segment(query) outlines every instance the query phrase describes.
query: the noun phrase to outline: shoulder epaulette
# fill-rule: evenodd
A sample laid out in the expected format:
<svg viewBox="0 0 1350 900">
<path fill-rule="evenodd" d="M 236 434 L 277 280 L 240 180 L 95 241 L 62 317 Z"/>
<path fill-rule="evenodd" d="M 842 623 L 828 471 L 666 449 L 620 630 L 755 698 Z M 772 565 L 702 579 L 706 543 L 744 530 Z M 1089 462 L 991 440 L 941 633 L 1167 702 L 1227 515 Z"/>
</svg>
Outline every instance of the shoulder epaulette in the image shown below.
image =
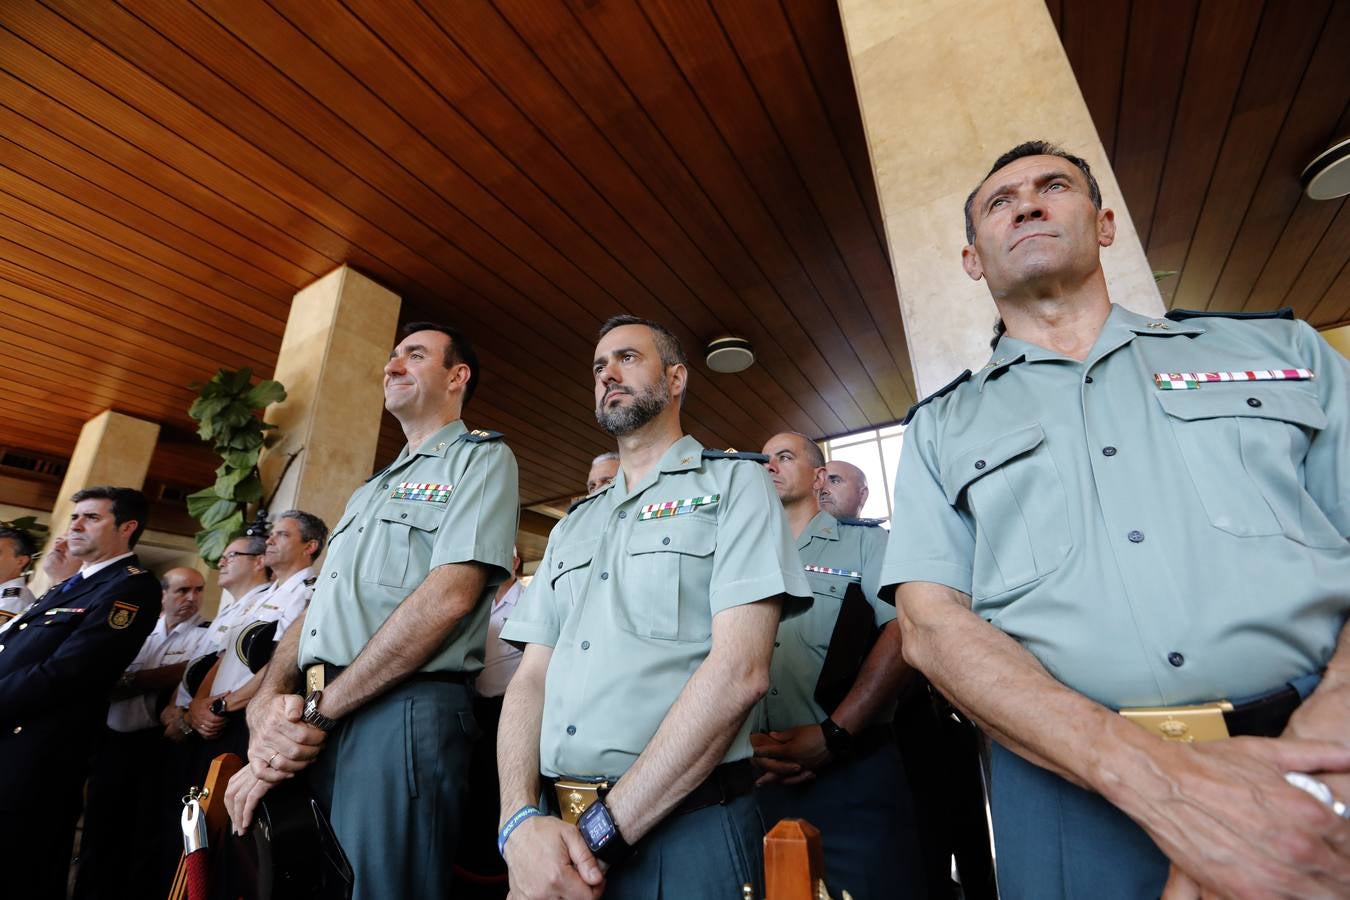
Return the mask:
<svg viewBox="0 0 1350 900">
<path fill-rule="evenodd" d="M 705 448 L 702 452 L 702 459 L 722 459 L 745 460 L 763 464 L 769 462 L 769 457 L 761 453 L 741 451 L 730 449 L 722 451 Z"/>
<path fill-rule="evenodd" d="M 577 499 L 570 504 L 567 511 L 569 514 L 580 506 L 598 497 L 604 491 L 597 491 L 597 492 Z"/>
<path fill-rule="evenodd" d="M 901 424 L 907 426 L 918 410 L 927 404 L 953 391 L 972 376 L 972 371 L 968 369 L 948 384 L 921 400 L 910 408 Z"/>
<path fill-rule="evenodd" d="M 126 568 L 127 574 L 133 575 L 146 574 L 147 570 L 141 568 L 135 565 L 128 565 Z"/>
<path fill-rule="evenodd" d="M 196 627 L 204 629 L 211 627 L 212 621 L 210 620 L 205 620 L 201 622 Z"/>
<path fill-rule="evenodd" d="M 836 520 L 841 524 L 865 527 L 880 527 L 885 520 L 876 518 L 866 518 L 840 517 Z"/>
<path fill-rule="evenodd" d="M 465 433 L 462 437 L 465 441 L 479 443 L 497 440 L 503 438 L 504 434 L 500 432 L 484 430 L 474 430 Z"/>
<path fill-rule="evenodd" d="M 390 465 L 387 466 L 373 474 L 362 483 L 368 483 L 377 479 L 385 475 L 390 470 Z"/>
<path fill-rule="evenodd" d="M 1173 309 L 1166 313 L 1165 318 L 1173 321 L 1180 322 L 1196 318 L 1214 317 L 1241 320 L 1276 319 L 1293 320 L 1295 316 L 1292 307 L 1284 307 L 1276 310 L 1263 312 L 1240 312 Z"/>
<path fill-rule="evenodd" d="M 307 587 L 313 587 L 317 580 L 317 575 L 313 575 L 303 580 L 303 584 Z"/>
<path fill-rule="evenodd" d="M 6 598 L 20 596 L 20 587 L 8 587 L 0 591 L 0 597 Z"/>
</svg>

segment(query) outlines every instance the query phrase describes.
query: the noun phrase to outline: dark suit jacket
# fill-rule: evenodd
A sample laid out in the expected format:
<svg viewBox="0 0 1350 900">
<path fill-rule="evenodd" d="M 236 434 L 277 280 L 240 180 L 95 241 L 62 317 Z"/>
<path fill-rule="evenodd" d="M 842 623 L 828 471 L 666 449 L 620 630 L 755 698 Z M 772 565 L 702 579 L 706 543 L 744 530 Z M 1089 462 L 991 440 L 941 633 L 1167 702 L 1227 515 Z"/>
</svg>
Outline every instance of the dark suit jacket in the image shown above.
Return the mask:
<svg viewBox="0 0 1350 900">
<path fill-rule="evenodd" d="M 0 771 L 7 773 L 0 794 L 0 810 L 22 810 L 55 788 L 83 783 L 88 759 L 103 728 L 111 690 L 155 626 L 160 610 L 161 591 L 157 578 L 142 568 L 133 554 L 62 590 L 58 584 L 0 633 Z"/>
</svg>

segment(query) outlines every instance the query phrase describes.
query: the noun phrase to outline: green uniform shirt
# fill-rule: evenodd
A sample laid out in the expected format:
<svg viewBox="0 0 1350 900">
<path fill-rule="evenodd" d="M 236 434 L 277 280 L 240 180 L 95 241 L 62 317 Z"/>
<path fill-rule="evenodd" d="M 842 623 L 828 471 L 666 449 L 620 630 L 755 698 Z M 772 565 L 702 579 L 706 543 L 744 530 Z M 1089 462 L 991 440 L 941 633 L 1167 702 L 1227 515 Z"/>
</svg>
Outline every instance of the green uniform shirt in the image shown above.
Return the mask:
<svg viewBox="0 0 1350 900">
<path fill-rule="evenodd" d="M 858 582 L 873 609 L 876 625 L 881 626 L 897 617 L 894 607 L 878 600 L 878 580 L 887 540 L 887 532 L 879 526 L 842 523 L 826 511 L 819 511 L 797 539 L 797 549 L 815 599 L 811 608 L 803 615 L 781 622 L 772 662 L 770 690 L 764 701 L 767 730 L 782 730 L 801 725 L 818 723 L 834 711 L 822 709 L 813 697 L 847 587 Z M 889 721 L 894 709 L 889 707 L 876 721 Z"/>
<path fill-rule="evenodd" d="M 481 669 L 492 595 L 510 570 L 518 520 L 518 478 L 515 457 L 498 435 L 482 432 L 469 433 L 458 419 L 445 426 L 412 453 L 405 447 L 392 464 L 355 491 L 331 537 L 329 551 L 315 586 L 299 647 L 299 663 L 302 668 L 319 661 L 348 666 L 399 604 L 421 584 L 432 569 L 446 564 L 479 562 L 492 569 L 476 608 L 458 623 L 441 648 L 420 670 L 424 672 L 475 672 Z"/>
<path fill-rule="evenodd" d="M 1061 682 L 1110 707 L 1169 705 L 1249 697 L 1320 669 L 1330 659 L 1350 603 L 1350 365 L 1302 321 L 1206 317 L 1180 322 L 1150 319 L 1115 306 L 1088 357 L 1080 362 L 1004 335 L 989 365 L 964 383 L 916 411 L 905 436 L 895 495 L 895 516 L 880 583 L 885 586 L 911 581 L 937 582 L 971 595 L 975 612 L 1022 643 Z M 1154 374 L 1223 373 L 1295 368 L 1312 369 L 1314 380 L 1227 381 L 1178 390 L 1160 389 Z"/>
<path fill-rule="evenodd" d="M 629 491 L 622 468 L 611 485 L 581 503 L 553 530 L 541 565 L 504 628 L 501 638 L 518 644 L 535 643 L 554 648 L 547 673 L 540 743 L 541 771 L 548 776 L 621 776 L 643 751 L 684 686 L 710 652 L 713 617 L 722 610 L 785 594 L 808 599 L 810 591 L 793 547 L 781 505 L 762 466 L 754 461 L 702 457 L 702 444 L 687 435 L 672 445 L 641 484 Z M 750 757 L 748 720 L 731 744 L 724 762 Z"/>
</svg>

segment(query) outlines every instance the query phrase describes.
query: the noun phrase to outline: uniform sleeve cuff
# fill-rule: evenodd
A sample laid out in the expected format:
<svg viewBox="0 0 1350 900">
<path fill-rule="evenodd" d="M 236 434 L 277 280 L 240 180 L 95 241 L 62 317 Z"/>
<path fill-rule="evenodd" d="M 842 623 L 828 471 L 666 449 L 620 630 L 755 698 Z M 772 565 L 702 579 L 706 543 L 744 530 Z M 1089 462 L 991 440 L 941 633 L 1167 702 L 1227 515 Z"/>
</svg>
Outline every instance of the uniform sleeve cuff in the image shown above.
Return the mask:
<svg viewBox="0 0 1350 900">
<path fill-rule="evenodd" d="M 712 592 L 710 599 L 711 610 L 713 614 L 732 607 L 753 603 L 782 594 L 805 599 L 798 603 L 785 604 L 783 614 L 785 618 L 789 614 L 789 606 L 797 607 L 795 611 L 801 611 L 808 607 L 811 596 L 810 592 L 787 584 L 780 573 L 772 573 L 750 579 L 742 580 L 720 585 Z"/>
<path fill-rule="evenodd" d="M 499 638 L 523 650 L 526 644 L 537 644 L 550 647 L 555 647 L 558 636 L 557 631 L 544 623 L 525 621 L 512 616 L 505 624 Z"/>
<path fill-rule="evenodd" d="M 514 549 L 508 546 L 505 550 L 499 547 L 487 547 L 481 546 L 453 546 L 435 549 L 428 569 L 433 569 L 443 565 L 470 563 L 480 563 L 509 573 Z"/>
<path fill-rule="evenodd" d="M 972 574 L 969 569 L 934 560 L 912 561 L 883 567 L 880 576 L 881 591 L 879 596 L 886 602 L 894 604 L 895 587 L 902 583 L 913 582 L 928 582 L 943 585 L 968 595 L 972 594 Z"/>
</svg>

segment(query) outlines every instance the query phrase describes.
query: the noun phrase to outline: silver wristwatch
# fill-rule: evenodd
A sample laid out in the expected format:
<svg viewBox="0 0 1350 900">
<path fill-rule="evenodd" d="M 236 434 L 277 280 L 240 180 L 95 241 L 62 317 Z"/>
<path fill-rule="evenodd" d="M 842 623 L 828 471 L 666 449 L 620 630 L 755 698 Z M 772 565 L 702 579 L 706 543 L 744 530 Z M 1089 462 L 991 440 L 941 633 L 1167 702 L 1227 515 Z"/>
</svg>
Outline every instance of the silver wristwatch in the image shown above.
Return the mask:
<svg viewBox="0 0 1350 900">
<path fill-rule="evenodd" d="M 325 732 L 331 731 L 338 722 L 321 714 L 318 709 L 322 696 L 322 691 L 314 690 L 306 697 L 303 708 L 301 720 Z"/>
</svg>

